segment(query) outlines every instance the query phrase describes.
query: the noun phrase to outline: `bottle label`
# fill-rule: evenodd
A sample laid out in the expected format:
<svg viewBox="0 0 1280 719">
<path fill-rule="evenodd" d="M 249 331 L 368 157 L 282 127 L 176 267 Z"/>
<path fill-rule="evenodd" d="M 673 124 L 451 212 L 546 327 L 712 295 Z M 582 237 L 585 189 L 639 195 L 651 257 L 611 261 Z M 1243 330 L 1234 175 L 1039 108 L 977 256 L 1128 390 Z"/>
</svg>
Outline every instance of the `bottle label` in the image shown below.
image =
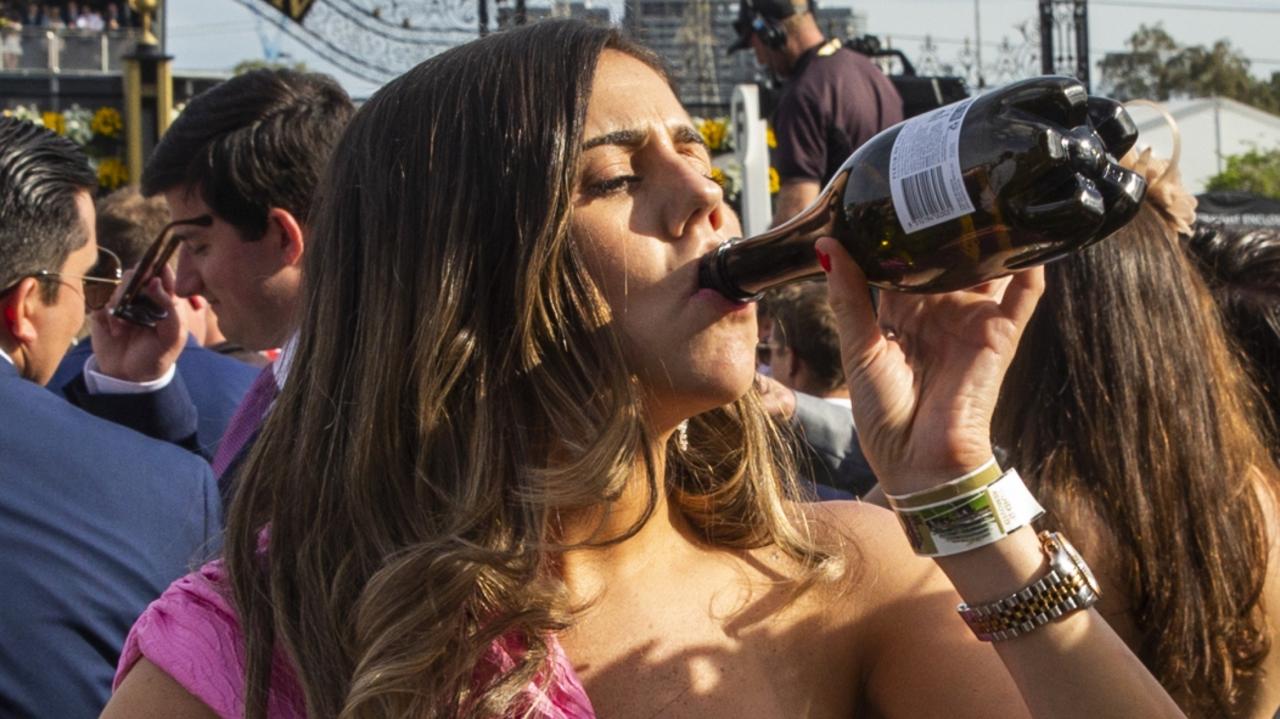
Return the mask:
<svg viewBox="0 0 1280 719">
<path fill-rule="evenodd" d="M 893 205 L 905 233 L 909 233 L 924 229 L 973 212 L 974 208 L 965 189 L 959 158 L 959 143 L 964 117 L 975 98 L 970 98 L 906 121 L 895 139 L 891 152 L 889 176 Z"/>
</svg>

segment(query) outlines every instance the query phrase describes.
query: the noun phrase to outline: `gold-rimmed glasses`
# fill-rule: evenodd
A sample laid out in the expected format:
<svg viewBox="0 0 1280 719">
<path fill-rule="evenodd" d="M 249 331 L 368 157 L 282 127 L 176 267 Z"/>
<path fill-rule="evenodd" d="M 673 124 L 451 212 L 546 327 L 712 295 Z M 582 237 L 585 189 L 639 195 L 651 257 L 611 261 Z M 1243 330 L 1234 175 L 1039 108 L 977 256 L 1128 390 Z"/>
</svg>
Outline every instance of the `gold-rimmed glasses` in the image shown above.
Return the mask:
<svg viewBox="0 0 1280 719">
<path fill-rule="evenodd" d="M 57 271 L 43 270 L 24 275 L 42 280 L 59 282 L 73 288 L 79 286 L 86 310 L 91 311 L 104 308 L 121 281 L 122 269 L 120 258 L 110 251 L 99 247 L 97 260 L 86 274 L 78 276 L 65 274 Z M 16 287 L 17 283 L 1 291 L 0 295 L 6 294 Z"/>
</svg>

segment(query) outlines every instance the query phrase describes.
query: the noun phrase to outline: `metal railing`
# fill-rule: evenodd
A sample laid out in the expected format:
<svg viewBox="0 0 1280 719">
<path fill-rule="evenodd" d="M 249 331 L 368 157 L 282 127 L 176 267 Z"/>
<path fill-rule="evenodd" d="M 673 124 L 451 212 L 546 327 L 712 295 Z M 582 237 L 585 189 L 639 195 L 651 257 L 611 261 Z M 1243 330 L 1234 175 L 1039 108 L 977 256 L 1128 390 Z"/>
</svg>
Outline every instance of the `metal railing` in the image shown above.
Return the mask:
<svg viewBox="0 0 1280 719">
<path fill-rule="evenodd" d="M 101 31 L 60 28 L 24 28 L 19 31 L 8 30 L 0 31 L 0 71 L 26 73 L 75 71 L 80 72 L 115 72 L 120 70 L 122 57 L 133 49 L 141 32 L 135 28 Z"/>
</svg>

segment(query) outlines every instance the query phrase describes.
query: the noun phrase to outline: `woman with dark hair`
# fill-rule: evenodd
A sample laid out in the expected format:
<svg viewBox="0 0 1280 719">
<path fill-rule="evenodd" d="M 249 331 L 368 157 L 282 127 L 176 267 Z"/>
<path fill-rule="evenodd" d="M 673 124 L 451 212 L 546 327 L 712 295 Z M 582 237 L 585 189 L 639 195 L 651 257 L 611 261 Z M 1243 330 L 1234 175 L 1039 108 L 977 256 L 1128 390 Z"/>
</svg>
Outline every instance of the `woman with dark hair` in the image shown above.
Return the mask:
<svg viewBox="0 0 1280 719">
<path fill-rule="evenodd" d="M 305 268 L 308 306 L 292 372 L 247 465 L 229 520 L 225 561 L 177 584 L 138 621 L 121 663 L 119 690 L 105 715 L 381 717 L 792 716 L 1178 716 L 1176 707 L 1095 611 L 1065 602 L 1063 591 L 1034 595 L 1058 620 L 983 614 L 974 628 L 1000 641 L 997 651 L 975 639 L 954 609 L 959 598 L 984 605 L 1044 577 L 1085 581 L 1078 566 L 1048 569 L 1040 541 L 1026 525 L 936 564 L 915 557 L 889 512 L 855 503 L 796 505 L 786 447 L 754 392 L 755 308 L 696 288 L 696 259 L 723 241 L 724 208 L 706 148 L 652 56 L 607 28 L 557 20 L 490 36 L 434 57 L 384 88 L 356 114 L 329 168 Z M 990 463 L 989 422 L 999 381 L 1042 286 L 1038 270 L 945 297 L 885 296 L 877 325 L 861 273 L 835 242 L 824 239 L 817 249 L 828 268 L 863 441 L 886 486 L 906 496 L 932 495 L 937 484 Z"/>
<path fill-rule="evenodd" d="M 1280 656 L 1272 648 L 1280 587 L 1274 555 L 1277 472 L 1259 435 L 1256 393 L 1235 359 L 1207 288 L 1178 241 L 1194 219 L 1194 201 L 1164 164 L 1147 153 L 1134 164 L 1150 180 L 1147 199 L 1137 218 L 1103 243 L 1047 267 L 1045 292 L 1007 376 L 993 425 L 996 444 L 1008 450 L 1009 463 L 1020 468 L 1054 524 L 1070 535 L 1093 566 L 1103 588 L 1100 611 L 1189 715 L 1200 717 L 1272 717 L 1280 703 Z"/>
<path fill-rule="evenodd" d="M 1280 415 L 1280 230 L 1269 228 L 1241 228 L 1199 223 L 1190 236 L 1184 236 L 1185 245 L 1201 270 L 1217 303 L 1229 334 L 1242 352 L 1245 365 L 1265 397 L 1273 456 L 1280 460 L 1280 449 L 1275 432 Z"/>
</svg>

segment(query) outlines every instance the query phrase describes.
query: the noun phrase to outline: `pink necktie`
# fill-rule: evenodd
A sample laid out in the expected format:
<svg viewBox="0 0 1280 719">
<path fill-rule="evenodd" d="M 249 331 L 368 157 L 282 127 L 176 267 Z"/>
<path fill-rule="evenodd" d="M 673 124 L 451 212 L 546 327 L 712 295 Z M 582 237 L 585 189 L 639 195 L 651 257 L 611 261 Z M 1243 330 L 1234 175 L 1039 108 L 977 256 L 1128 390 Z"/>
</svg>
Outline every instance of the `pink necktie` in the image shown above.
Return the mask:
<svg viewBox="0 0 1280 719">
<path fill-rule="evenodd" d="M 249 389 L 230 421 L 217 449 L 212 463 L 213 473 L 219 480 L 241 451 L 258 430 L 278 391 L 273 369 L 274 363 L 264 367 Z"/>
</svg>

